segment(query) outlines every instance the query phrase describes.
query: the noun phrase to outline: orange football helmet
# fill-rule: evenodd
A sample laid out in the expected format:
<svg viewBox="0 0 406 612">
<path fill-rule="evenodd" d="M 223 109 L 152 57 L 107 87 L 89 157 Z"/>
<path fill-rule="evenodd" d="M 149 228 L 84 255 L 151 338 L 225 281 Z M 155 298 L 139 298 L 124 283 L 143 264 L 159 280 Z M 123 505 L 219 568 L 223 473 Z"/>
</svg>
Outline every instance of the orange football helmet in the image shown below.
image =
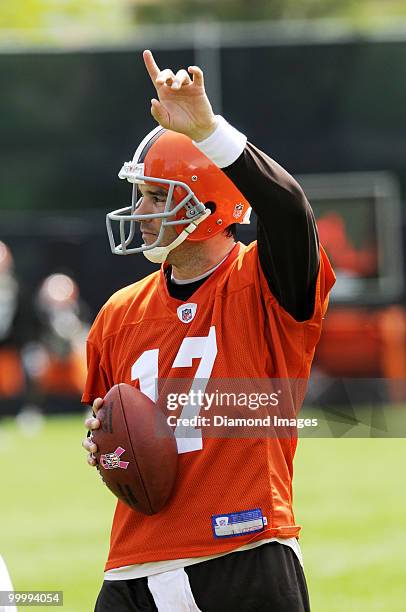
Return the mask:
<svg viewBox="0 0 406 612">
<path fill-rule="evenodd" d="M 170 251 L 186 239 L 193 241 L 201 241 L 209 239 L 233 223 L 249 223 L 251 208 L 248 202 L 227 175 L 197 148 L 189 138 L 182 134 L 163 129 L 159 126 L 149 133 L 140 144 L 136 151 L 132 161 L 124 163 L 118 177 L 133 183 L 132 205 L 107 214 L 106 222 L 112 253 L 122 255 L 142 252 L 149 259 L 157 263 L 163 262 Z M 137 214 L 137 206 L 141 200 L 137 196 L 137 184 L 153 184 L 165 188 L 168 192 L 163 212 L 148 214 Z M 153 218 L 162 218 L 160 231 L 156 241 L 150 245 L 130 246 L 135 237 L 135 224 Z M 178 234 L 178 238 L 166 247 L 160 246 L 165 228 L 169 225 L 174 226 Z M 119 224 L 119 241 L 116 245 L 112 224 L 113 220 Z"/>
</svg>

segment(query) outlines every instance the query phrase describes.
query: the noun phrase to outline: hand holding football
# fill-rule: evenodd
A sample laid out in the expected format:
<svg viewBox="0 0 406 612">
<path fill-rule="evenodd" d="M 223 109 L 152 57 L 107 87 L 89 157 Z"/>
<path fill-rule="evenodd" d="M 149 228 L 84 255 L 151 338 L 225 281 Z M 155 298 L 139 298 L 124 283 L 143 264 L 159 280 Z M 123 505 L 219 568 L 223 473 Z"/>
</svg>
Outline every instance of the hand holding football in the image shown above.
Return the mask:
<svg viewBox="0 0 406 612">
<path fill-rule="evenodd" d="M 100 428 L 92 432 L 92 437 L 97 447 L 95 455 L 98 469 L 105 483 L 115 496 L 134 510 L 149 515 L 159 512 L 168 501 L 175 483 L 178 459 L 176 440 L 163 412 L 142 392 L 128 384 L 121 383 L 112 387 L 106 395 L 97 416 L 101 424 Z"/>
</svg>

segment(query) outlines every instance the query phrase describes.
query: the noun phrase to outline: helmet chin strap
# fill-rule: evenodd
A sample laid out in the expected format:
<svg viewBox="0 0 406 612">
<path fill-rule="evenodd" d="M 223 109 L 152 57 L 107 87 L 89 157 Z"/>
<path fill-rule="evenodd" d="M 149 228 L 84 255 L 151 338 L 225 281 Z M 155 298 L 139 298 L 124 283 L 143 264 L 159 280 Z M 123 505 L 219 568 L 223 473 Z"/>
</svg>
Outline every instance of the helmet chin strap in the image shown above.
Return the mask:
<svg viewBox="0 0 406 612">
<path fill-rule="evenodd" d="M 152 249 L 143 251 L 143 254 L 150 262 L 160 264 L 164 263 L 169 253 L 187 239 L 190 234 L 197 229 L 198 225 L 208 217 L 212 212 L 207 208 L 205 213 L 195 221 L 192 221 L 173 242 L 166 246 L 157 246 Z"/>
</svg>

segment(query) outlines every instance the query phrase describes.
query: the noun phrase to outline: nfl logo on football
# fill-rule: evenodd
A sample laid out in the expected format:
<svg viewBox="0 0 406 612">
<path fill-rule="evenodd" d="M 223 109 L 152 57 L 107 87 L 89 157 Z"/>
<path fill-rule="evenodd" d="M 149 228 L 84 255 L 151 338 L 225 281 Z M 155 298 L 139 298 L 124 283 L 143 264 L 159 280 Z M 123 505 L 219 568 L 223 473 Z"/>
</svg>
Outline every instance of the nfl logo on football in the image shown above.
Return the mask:
<svg viewBox="0 0 406 612">
<path fill-rule="evenodd" d="M 101 456 L 101 463 L 105 470 L 106 469 L 114 469 L 119 468 L 119 457 L 114 453 L 109 453 Z"/>
<path fill-rule="evenodd" d="M 120 460 L 120 457 L 126 450 L 119 446 L 114 452 L 101 455 L 100 460 L 102 467 L 106 470 L 116 469 L 118 468 L 123 469 L 127 469 L 129 462 L 123 461 Z"/>
</svg>

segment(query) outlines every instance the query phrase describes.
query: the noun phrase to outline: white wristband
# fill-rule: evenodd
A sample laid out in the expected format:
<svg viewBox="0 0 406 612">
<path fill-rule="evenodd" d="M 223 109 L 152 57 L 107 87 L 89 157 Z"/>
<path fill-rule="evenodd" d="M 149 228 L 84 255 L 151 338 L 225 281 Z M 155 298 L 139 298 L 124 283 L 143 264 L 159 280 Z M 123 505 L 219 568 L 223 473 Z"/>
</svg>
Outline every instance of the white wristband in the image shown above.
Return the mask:
<svg viewBox="0 0 406 612">
<path fill-rule="evenodd" d="M 224 168 L 236 161 L 243 151 L 247 141 L 247 137 L 232 126 L 221 116 L 217 114 L 217 126 L 215 130 L 209 137 L 204 140 L 199 142 L 193 141 L 194 145 L 215 164 L 220 168 Z"/>
</svg>

